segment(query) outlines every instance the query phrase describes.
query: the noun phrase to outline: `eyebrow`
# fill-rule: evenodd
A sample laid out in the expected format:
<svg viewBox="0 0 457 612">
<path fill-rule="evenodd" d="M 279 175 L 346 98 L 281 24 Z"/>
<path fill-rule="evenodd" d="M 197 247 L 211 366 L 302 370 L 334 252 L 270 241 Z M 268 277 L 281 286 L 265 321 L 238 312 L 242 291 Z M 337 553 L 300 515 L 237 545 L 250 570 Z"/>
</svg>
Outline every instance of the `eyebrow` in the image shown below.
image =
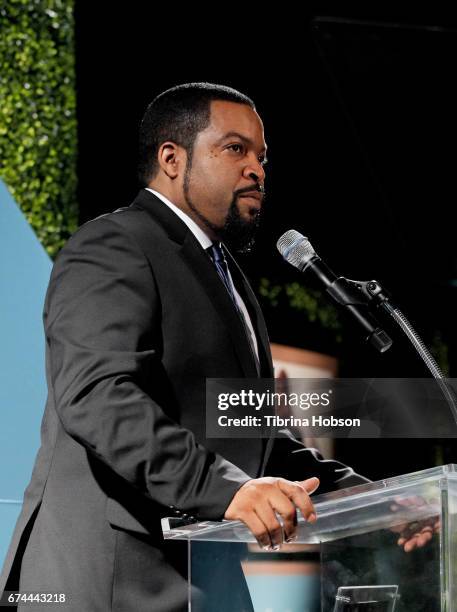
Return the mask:
<svg viewBox="0 0 457 612">
<path fill-rule="evenodd" d="M 224 141 L 230 138 L 236 137 L 243 141 L 251 146 L 255 145 L 254 144 L 252 140 L 250 138 L 243 135 L 238 132 L 234 131 L 231 131 L 227 133 L 218 141 L 218 145 Z M 262 147 L 262 151 L 266 154 L 267 148 L 266 144 L 265 147 Z"/>
</svg>

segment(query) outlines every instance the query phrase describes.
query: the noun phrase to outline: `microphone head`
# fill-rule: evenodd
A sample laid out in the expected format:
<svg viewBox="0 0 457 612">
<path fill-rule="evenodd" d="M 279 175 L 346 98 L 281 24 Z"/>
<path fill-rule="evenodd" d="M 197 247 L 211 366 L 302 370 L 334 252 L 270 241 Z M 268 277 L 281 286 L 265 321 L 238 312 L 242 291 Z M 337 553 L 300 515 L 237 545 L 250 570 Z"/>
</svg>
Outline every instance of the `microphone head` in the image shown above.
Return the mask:
<svg viewBox="0 0 457 612">
<path fill-rule="evenodd" d="M 312 258 L 316 256 L 316 253 L 313 248 L 307 237 L 304 236 L 295 230 L 289 230 L 280 237 L 277 242 L 277 247 L 283 258 L 296 268 L 303 270 Z"/>
</svg>

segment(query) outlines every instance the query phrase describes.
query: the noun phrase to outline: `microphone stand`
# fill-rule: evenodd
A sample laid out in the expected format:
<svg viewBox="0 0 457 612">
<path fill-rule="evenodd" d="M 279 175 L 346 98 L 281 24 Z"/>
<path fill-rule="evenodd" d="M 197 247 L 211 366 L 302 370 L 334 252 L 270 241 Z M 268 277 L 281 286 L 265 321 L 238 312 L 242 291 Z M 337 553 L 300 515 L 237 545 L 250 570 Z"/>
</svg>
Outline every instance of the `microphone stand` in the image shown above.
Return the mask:
<svg viewBox="0 0 457 612">
<path fill-rule="evenodd" d="M 453 388 L 446 381 L 444 374 L 434 358 L 426 346 L 405 315 L 401 312 L 399 308 L 392 305 L 382 287 L 376 280 L 368 281 L 347 281 L 356 285 L 358 290 L 364 294 L 369 302 L 373 302 L 377 306 L 383 308 L 396 322 L 411 342 L 419 355 L 433 376 L 437 381 L 444 395 L 453 415 L 454 419 L 457 425 L 457 400 Z"/>
<path fill-rule="evenodd" d="M 392 341 L 383 329 L 379 327 L 372 317 L 367 316 L 360 311 L 360 306 L 367 308 L 371 302 L 385 310 L 397 323 L 409 339 L 429 370 L 437 381 L 445 397 L 457 425 L 457 399 L 453 389 L 447 382 L 442 371 L 429 351 L 409 321 L 398 308 L 390 304 L 388 297 L 379 283 L 375 280 L 367 281 L 357 281 L 335 276 L 319 258 L 307 238 L 295 230 L 290 230 L 281 236 L 277 243 L 277 247 L 284 259 L 302 272 L 315 261 L 315 272 L 324 284 L 328 293 L 339 303 L 350 310 L 368 334 L 366 338 L 378 351 L 383 352 L 390 348 Z"/>
</svg>

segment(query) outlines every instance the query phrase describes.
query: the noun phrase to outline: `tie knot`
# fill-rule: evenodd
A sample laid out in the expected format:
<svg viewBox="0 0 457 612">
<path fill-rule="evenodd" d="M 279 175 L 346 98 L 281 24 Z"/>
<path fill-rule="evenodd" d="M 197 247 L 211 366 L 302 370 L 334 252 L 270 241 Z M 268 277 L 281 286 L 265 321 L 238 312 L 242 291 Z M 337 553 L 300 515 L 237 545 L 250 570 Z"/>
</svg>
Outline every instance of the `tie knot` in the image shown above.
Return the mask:
<svg viewBox="0 0 457 612">
<path fill-rule="evenodd" d="M 220 245 L 220 243 L 216 242 L 214 242 L 211 247 L 208 248 L 208 251 L 211 257 L 215 263 L 225 263 L 225 258 L 224 254 Z"/>
</svg>

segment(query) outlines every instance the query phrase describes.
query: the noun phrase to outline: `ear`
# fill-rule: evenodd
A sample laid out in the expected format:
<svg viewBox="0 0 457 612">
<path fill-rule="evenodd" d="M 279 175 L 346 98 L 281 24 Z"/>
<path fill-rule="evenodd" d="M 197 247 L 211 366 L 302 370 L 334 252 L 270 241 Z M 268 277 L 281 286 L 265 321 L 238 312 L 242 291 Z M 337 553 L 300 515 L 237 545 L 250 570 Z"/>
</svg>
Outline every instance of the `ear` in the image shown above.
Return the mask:
<svg viewBox="0 0 457 612">
<path fill-rule="evenodd" d="M 158 162 L 163 172 L 171 179 L 175 179 L 185 167 L 186 161 L 186 152 L 182 147 L 171 141 L 165 141 L 160 147 L 158 153 Z"/>
</svg>

